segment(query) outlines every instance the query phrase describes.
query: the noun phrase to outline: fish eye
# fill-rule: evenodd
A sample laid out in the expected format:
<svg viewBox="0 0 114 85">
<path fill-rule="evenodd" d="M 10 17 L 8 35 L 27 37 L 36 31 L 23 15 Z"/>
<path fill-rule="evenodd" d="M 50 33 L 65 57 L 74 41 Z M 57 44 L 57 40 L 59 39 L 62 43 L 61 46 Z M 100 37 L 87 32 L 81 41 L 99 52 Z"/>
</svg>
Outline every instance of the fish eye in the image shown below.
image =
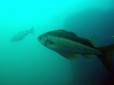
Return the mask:
<svg viewBox="0 0 114 85">
<path fill-rule="evenodd" d="M 39 39 L 40 40 L 43 38 L 40 36 Z"/>
</svg>

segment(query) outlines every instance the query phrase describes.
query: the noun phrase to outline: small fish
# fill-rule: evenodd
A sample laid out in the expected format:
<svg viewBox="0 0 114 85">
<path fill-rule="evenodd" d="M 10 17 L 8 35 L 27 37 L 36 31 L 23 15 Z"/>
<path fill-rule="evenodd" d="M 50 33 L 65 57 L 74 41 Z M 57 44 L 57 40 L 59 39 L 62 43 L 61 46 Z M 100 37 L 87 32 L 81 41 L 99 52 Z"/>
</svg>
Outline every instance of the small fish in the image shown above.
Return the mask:
<svg viewBox="0 0 114 85">
<path fill-rule="evenodd" d="M 114 44 L 106 46 L 100 47 L 96 47 L 88 40 L 80 37 L 75 34 L 75 33 L 64 30 L 53 30 L 55 31 L 50 31 L 39 36 L 38 39 L 41 44 L 50 49 L 58 53 L 66 58 L 70 59 L 74 58 L 78 58 L 80 53 L 82 55 L 86 58 L 89 59 L 91 59 L 92 55 L 96 55 L 101 61 L 106 68 L 107 70 L 112 71 L 112 55 L 114 51 Z"/>
<path fill-rule="evenodd" d="M 29 30 L 22 31 L 16 34 L 11 40 L 11 41 L 15 42 L 16 41 L 20 41 L 24 39 L 27 35 L 31 33 L 32 35 L 34 32 L 34 28 L 32 28 Z"/>
</svg>

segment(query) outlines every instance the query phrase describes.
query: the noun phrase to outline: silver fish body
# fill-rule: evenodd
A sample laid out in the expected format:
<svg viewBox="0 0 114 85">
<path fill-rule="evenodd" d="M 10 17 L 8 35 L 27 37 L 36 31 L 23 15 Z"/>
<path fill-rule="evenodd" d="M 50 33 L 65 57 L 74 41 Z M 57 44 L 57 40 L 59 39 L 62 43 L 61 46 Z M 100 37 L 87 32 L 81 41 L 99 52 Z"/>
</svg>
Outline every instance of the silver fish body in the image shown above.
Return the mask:
<svg viewBox="0 0 114 85">
<path fill-rule="evenodd" d="M 77 41 L 77 42 L 72 39 L 73 37 L 74 39 L 75 36 L 71 34 L 71 40 L 69 35 L 69 37 L 70 38 L 66 38 L 69 34 L 68 33 L 70 32 L 65 33 L 67 32 L 63 30 L 56 30 L 56 31 L 48 32 L 44 34 L 39 37 L 39 41 L 46 47 L 61 54 L 61 53 L 64 54 L 86 54 L 97 55 L 102 53 L 97 49 L 92 47 L 91 48 L 91 44 L 90 46 Z M 62 31 L 65 37 L 61 37 L 60 38 Z M 57 35 L 52 34 L 55 32 L 56 34 Z M 77 38 L 77 35 L 76 37 Z"/>
</svg>

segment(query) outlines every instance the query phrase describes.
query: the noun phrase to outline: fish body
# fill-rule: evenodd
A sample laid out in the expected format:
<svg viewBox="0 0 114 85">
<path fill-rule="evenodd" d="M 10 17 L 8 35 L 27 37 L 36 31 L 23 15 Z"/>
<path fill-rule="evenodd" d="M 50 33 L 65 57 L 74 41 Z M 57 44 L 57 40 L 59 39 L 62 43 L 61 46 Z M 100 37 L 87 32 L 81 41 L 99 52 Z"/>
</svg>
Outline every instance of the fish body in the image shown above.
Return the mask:
<svg viewBox="0 0 114 85">
<path fill-rule="evenodd" d="M 24 39 L 27 35 L 31 33 L 32 35 L 34 32 L 34 28 L 29 29 L 31 30 L 27 30 L 19 32 L 10 40 L 14 42 L 16 41 L 20 41 Z"/>
<path fill-rule="evenodd" d="M 91 54 L 95 55 L 97 54 L 101 54 L 101 52 L 92 45 L 89 41 L 90 40 L 88 40 L 81 38 L 80 38 L 76 35 L 74 33 L 68 32 L 64 30 L 58 30 L 54 31 L 48 32 L 44 34 L 39 37 L 39 41 L 45 46 L 50 49 L 55 51 L 58 52 L 69 54 L 69 53 L 72 54 L 70 53 L 75 54 Z"/>
<path fill-rule="evenodd" d="M 114 45 L 111 45 L 102 47 L 98 47 L 98 48 L 93 45 L 89 40 L 82 38 L 78 36 L 72 32 L 71 32 L 64 30 L 53 30 L 55 31 L 50 31 L 39 36 L 38 39 L 41 44 L 50 49 L 58 53 L 66 58 L 70 59 L 71 58 L 75 58 L 77 54 L 79 54 L 83 55 L 87 58 L 89 57 L 87 56 L 94 55 L 98 56 L 98 57 L 102 62 L 107 69 L 110 70 L 112 69 L 112 62 L 110 61 L 112 57 L 110 54 L 114 53 L 111 51 L 114 51 Z"/>
</svg>

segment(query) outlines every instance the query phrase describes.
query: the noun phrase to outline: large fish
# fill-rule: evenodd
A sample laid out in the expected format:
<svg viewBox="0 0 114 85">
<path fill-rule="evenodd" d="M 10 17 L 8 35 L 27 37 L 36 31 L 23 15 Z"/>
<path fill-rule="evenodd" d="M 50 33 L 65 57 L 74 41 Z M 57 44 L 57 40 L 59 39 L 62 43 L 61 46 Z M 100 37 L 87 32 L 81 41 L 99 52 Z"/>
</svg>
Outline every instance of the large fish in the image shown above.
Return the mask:
<svg viewBox="0 0 114 85">
<path fill-rule="evenodd" d="M 112 45 L 105 46 L 101 47 L 97 47 L 93 46 L 93 45 L 89 40 L 82 38 L 79 37 L 75 34 L 73 32 L 69 32 L 65 30 L 53 30 L 55 31 L 50 31 L 39 36 L 38 39 L 41 44 L 50 49 L 69 59 L 74 58 L 76 58 L 78 53 L 78 55 L 80 54 L 86 57 L 87 58 L 93 57 L 90 55 L 96 55 L 102 62 L 106 68 L 110 71 L 112 71 L 112 55 L 114 51 L 114 44 Z"/>
<path fill-rule="evenodd" d="M 15 41 L 20 41 L 24 39 L 27 35 L 31 33 L 32 35 L 34 32 L 34 28 L 29 29 L 31 30 L 27 30 L 19 32 L 16 34 L 15 35 L 15 36 L 10 40 L 14 42 Z"/>
</svg>

